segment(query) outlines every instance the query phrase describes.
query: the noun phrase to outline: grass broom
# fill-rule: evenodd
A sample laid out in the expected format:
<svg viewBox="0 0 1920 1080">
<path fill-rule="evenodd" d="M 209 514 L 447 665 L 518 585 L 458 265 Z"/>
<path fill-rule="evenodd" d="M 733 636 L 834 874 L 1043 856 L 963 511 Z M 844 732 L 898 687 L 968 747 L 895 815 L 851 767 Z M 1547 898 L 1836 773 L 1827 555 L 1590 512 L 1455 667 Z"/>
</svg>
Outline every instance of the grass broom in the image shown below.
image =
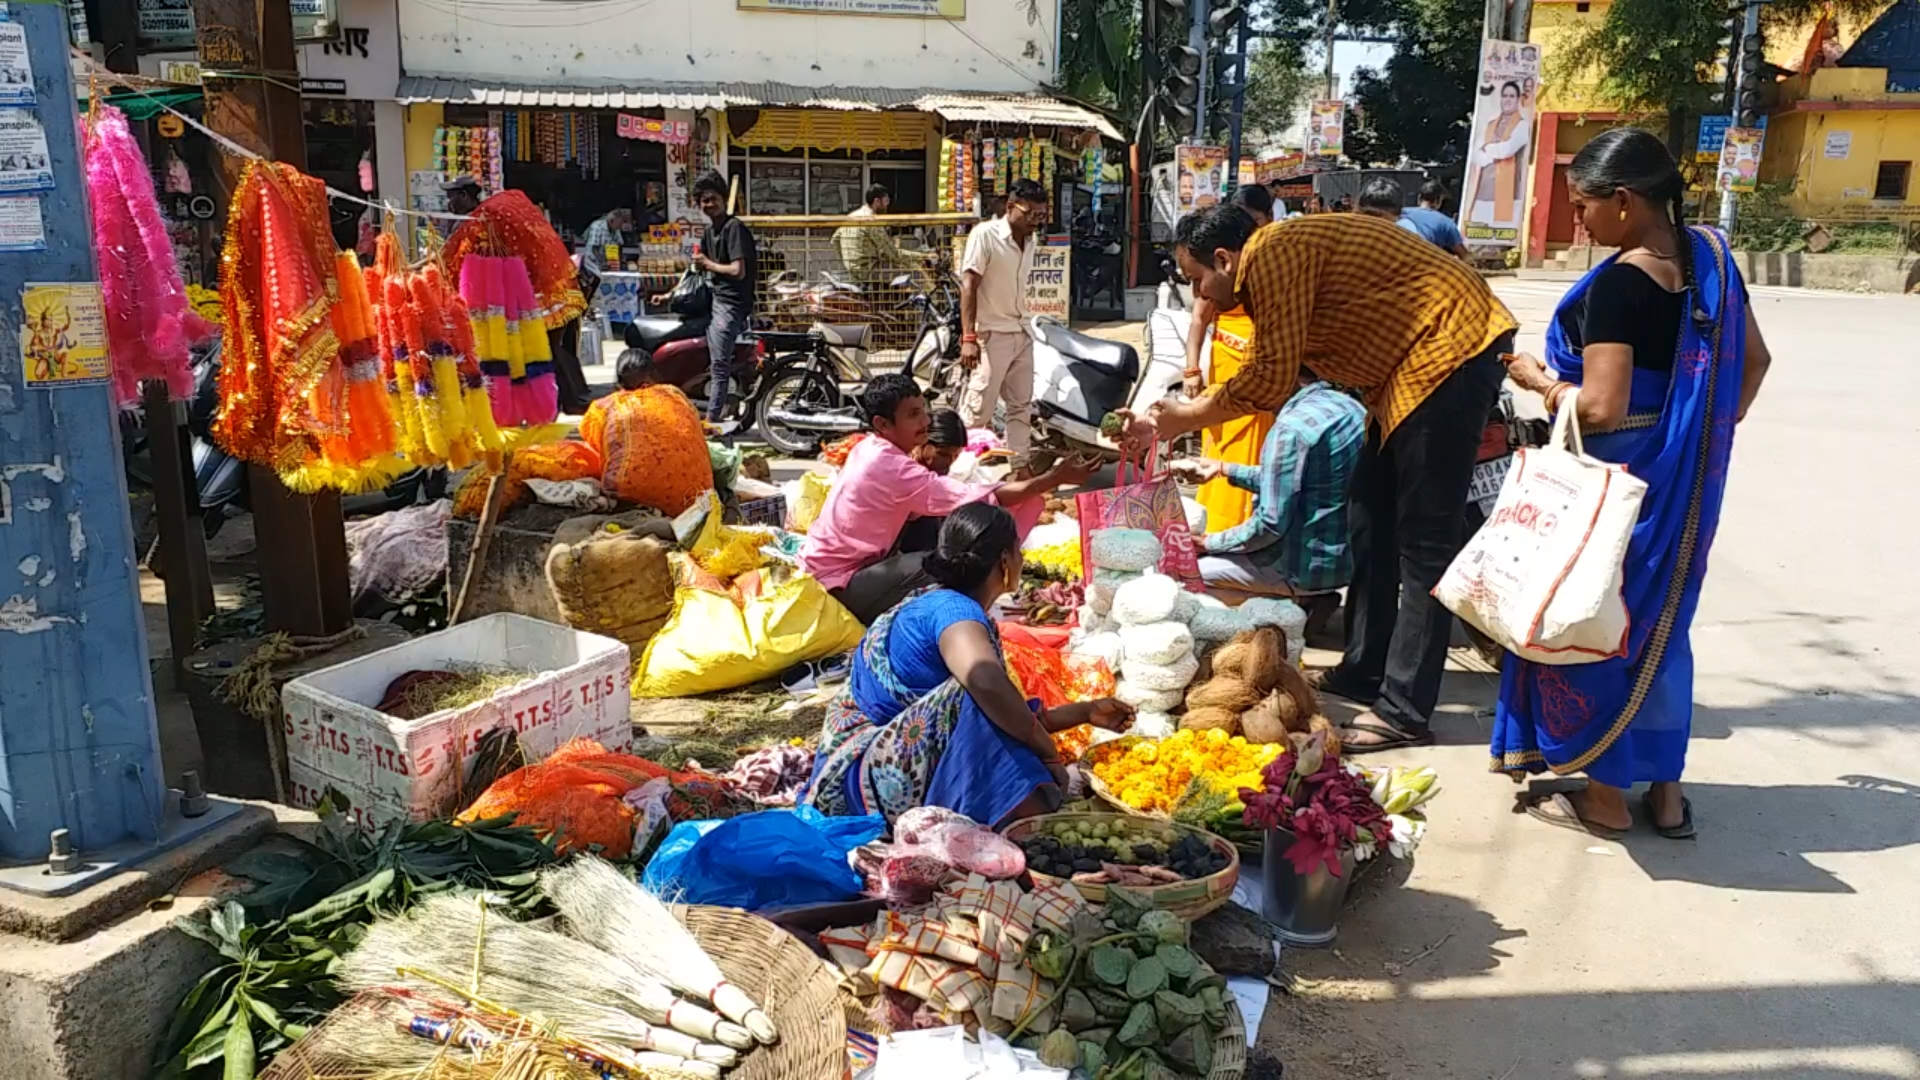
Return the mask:
<svg viewBox="0 0 1920 1080">
<path fill-rule="evenodd" d="M 599 858 L 583 856 L 541 873 L 540 888 L 561 912 L 571 933 L 628 962 L 636 969 L 689 996 L 712 1004 L 721 1014 L 747 1029 L 758 1042 L 771 1045 L 779 1035 L 769 1016 L 743 991 L 727 981 L 715 962 L 688 929 L 671 914 L 660 900 Z"/>
<path fill-rule="evenodd" d="M 751 1034 L 675 997 L 663 984 L 640 975 L 627 963 L 582 941 L 485 914 L 477 894 L 435 896 L 418 905 L 411 915 L 375 921 L 357 948 L 343 957 L 338 979 L 349 990 L 379 989 L 397 984 L 418 989 L 433 986 L 433 980 L 398 976 L 401 967 L 472 975 L 472 993 L 481 992 L 520 1013 L 541 1015 L 579 1035 L 686 1058 L 689 1071 L 717 1077 L 720 1069 L 738 1063 L 737 1050 L 696 1037 L 720 1029 L 752 1046 Z"/>
</svg>

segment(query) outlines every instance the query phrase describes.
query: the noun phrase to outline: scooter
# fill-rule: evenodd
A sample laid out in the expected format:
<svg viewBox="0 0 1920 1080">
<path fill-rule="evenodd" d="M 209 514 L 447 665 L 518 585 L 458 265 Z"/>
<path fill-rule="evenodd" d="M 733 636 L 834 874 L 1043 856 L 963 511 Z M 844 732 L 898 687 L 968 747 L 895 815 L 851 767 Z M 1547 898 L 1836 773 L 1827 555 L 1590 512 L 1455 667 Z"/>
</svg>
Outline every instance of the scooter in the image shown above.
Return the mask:
<svg viewBox="0 0 1920 1080">
<path fill-rule="evenodd" d="M 1119 457 L 1119 446 L 1099 430 L 1106 415 L 1123 408 L 1142 413 L 1158 400 L 1178 392 L 1183 379 L 1185 352 L 1169 357 L 1156 347 L 1143 366 L 1138 350 L 1131 344 L 1079 334 L 1050 317 L 1034 316 L 1027 323 L 1032 340 L 1035 383 L 1033 400 L 1036 446 L 1062 453 L 1094 452 L 1109 458 Z"/>
</svg>

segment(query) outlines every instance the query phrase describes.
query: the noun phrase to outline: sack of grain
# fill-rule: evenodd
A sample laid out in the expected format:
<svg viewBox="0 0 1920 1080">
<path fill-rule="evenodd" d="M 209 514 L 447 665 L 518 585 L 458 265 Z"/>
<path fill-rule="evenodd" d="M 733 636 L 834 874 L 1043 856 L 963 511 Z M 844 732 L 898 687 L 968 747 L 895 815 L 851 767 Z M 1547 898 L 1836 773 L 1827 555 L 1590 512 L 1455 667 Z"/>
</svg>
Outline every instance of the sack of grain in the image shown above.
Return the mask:
<svg viewBox="0 0 1920 1080">
<path fill-rule="evenodd" d="M 1168 713 L 1182 704 L 1182 692 L 1178 690 L 1158 690 L 1145 688 L 1123 678 L 1118 683 L 1115 692 L 1116 699 L 1142 712 Z"/>
<path fill-rule="evenodd" d="M 1125 678 L 1143 689 L 1160 690 L 1183 690 L 1192 680 L 1198 669 L 1198 661 L 1191 654 L 1167 666 L 1128 662 L 1123 664 Z"/>
<path fill-rule="evenodd" d="M 1123 626 L 1142 625 L 1167 621 L 1173 613 L 1181 587 L 1172 577 L 1150 572 L 1120 586 L 1115 592 L 1111 613 L 1113 618 Z"/>
<path fill-rule="evenodd" d="M 1092 565 L 1097 569 L 1104 569 L 1136 572 L 1158 567 L 1164 550 L 1159 539 L 1151 530 L 1128 528 L 1104 528 L 1090 532 Z"/>
<path fill-rule="evenodd" d="M 572 628 L 603 634 L 625 643 L 637 657 L 654 634 L 665 624 L 673 609 L 674 581 L 668 558 L 671 546 L 659 540 L 629 532 L 613 533 L 599 532 L 569 543 L 557 543 L 549 550 L 546 565 L 547 584 L 564 619 Z"/>
<path fill-rule="evenodd" d="M 1127 655 L 1133 662 L 1152 665 L 1168 665 L 1193 654 L 1194 639 L 1186 626 L 1174 620 L 1140 625 L 1122 626 L 1119 632 Z"/>
</svg>

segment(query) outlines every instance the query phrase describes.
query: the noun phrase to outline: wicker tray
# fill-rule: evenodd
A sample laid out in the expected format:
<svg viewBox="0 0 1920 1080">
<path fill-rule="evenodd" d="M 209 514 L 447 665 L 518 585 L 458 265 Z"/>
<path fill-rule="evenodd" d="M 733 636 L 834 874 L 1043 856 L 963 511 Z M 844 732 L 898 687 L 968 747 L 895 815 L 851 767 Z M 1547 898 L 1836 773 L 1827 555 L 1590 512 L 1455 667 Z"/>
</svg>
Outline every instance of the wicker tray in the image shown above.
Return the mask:
<svg viewBox="0 0 1920 1080">
<path fill-rule="evenodd" d="M 847 1022 L 835 971 L 797 937 L 766 920 L 738 909 L 675 905 L 670 909 L 693 933 L 730 982 L 741 988 L 765 1010 L 780 1032 L 778 1043 L 745 1053 L 739 1066 L 726 1072 L 726 1080 L 844 1080 L 847 1063 Z"/>
<path fill-rule="evenodd" d="M 1152 887 L 1126 887 L 1126 891 L 1151 907 L 1170 910 L 1191 922 L 1219 908 L 1230 900 L 1240 872 L 1240 855 L 1234 845 L 1216 835 L 1176 822 L 1162 820 L 1157 824 L 1175 835 L 1194 834 L 1204 839 L 1214 851 L 1224 854 L 1230 859 L 1226 868 L 1207 877 Z M 1064 821 L 1091 823 L 1119 819 L 1124 815 L 1093 812 L 1063 812 L 1015 821 L 1003 830 L 1004 837 L 1016 843 L 1041 830 L 1042 826 Z M 1107 900 L 1108 886 L 1074 883 L 1074 887 L 1090 902 L 1104 904 Z M 1065 879 L 1030 870 L 1031 877 L 1038 882 L 1059 882 Z"/>
</svg>

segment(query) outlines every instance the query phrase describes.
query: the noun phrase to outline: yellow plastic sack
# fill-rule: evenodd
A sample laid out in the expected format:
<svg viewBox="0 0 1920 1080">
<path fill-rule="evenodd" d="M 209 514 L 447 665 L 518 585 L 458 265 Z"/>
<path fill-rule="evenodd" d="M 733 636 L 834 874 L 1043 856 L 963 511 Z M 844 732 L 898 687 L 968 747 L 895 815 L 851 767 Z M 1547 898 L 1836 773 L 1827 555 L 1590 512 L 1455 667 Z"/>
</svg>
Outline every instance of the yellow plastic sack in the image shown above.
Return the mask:
<svg viewBox="0 0 1920 1080">
<path fill-rule="evenodd" d="M 739 688 L 776 675 L 794 665 L 846 652 L 858 645 L 864 627 L 810 575 L 801 575 L 738 608 L 728 595 L 697 588 L 676 589 L 674 613 L 648 644 L 636 670 L 631 694 L 641 698 L 685 697 Z"/>
<path fill-rule="evenodd" d="M 798 499 L 790 514 L 792 531 L 806 533 L 819 517 L 833 482 L 824 474 L 808 470 L 799 479 L 799 494 Z"/>
<path fill-rule="evenodd" d="M 717 496 L 709 492 L 705 497 L 709 502 L 709 509 L 702 527 L 690 547 L 691 557 L 706 571 L 724 581 L 766 565 L 767 560 L 760 549 L 775 540 L 775 530 L 762 527 L 726 525 L 722 523 L 722 506 Z"/>
</svg>

